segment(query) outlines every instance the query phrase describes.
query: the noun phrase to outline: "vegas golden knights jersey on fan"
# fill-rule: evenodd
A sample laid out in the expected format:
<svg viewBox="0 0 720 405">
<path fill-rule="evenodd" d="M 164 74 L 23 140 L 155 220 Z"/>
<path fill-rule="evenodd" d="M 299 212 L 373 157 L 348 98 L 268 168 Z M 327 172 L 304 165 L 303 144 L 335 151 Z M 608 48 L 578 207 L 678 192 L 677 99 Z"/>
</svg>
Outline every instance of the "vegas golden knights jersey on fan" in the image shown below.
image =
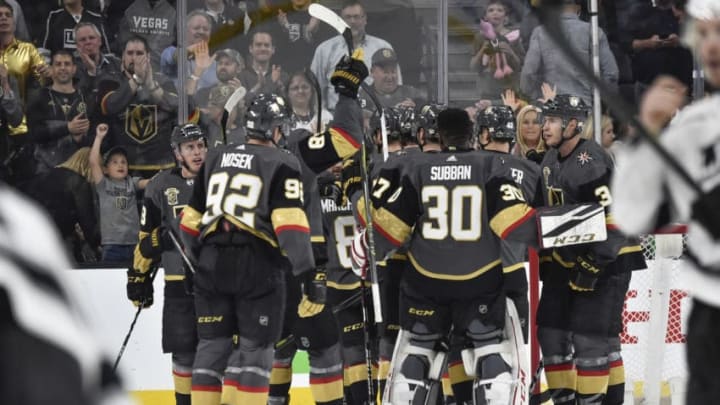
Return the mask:
<svg viewBox="0 0 720 405">
<path fill-rule="evenodd" d="M 310 241 L 310 228 L 303 206 L 303 188 L 298 159 L 287 151 L 273 147 L 249 144 L 224 146 L 208 152 L 205 164 L 198 176 L 190 203 L 183 211 L 180 228 L 187 234 L 204 239 L 216 232 L 231 231 L 246 232 L 281 250 L 288 258 L 296 275 L 315 268 Z"/>
<path fill-rule="evenodd" d="M 403 278 L 415 288 L 433 294 L 444 291 L 453 296 L 474 296 L 485 293 L 496 293 L 502 287 L 502 268 L 499 253 L 500 237 L 536 243 L 536 227 L 534 221 L 534 211 L 525 201 L 523 194 L 511 177 L 495 169 L 495 159 L 492 155 L 471 151 L 448 151 L 450 152 L 417 154 L 411 159 L 405 159 L 406 164 L 401 174 L 380 172 L 380 179 L 389 182 L 385 192 L 389 197 L 378 198 L 373 192 L 373 217 L 378 258 L 382 258 L 409 239 L 408 256 L 414 270 L 406 271 Z"/>
<path fill-rule="evenodd" d="M 598 265 L 608 273 L 629 271 L 646 268 L 641 248 L 636 240 L 629 239 L 620 232 L 614 222 L 611 211 L 612 197 L 609 186 L 614 169 L 614 164 L 610 156 L 594 141 L 581 139 L 575 149 L 566 157 L 560 157 L 557 148 L 548 150 L 541 164 L 542 190 L 546 206 L 552 206 L 590 202 L 598 203 L 605 208 L 607 231 L 607 240 L 603 242 L 578 245 L 557 249 L 552 252 L 542 252 L 541 264 L 550 262 L 562 268 L 573 267 L 576 255 L 592 252 Z M 545 271 L 549 266 L 543 266 Z"/>
<path fill-rule="evenodd" d="M 338 206 L 333 199 L 322 199 L 323 226 L 325 230 L 328 261 L 327 262 L 327 287 L 343 290 L 351 290 L 359 287 L 360 279 L 351 271 L 351 261 L 350 248 L 354 236 L 355 220 L 353 214 L 351 202 L 348 200 L 344 206 Z"/>
<path fill-rule="evenodd" d="M 189 203 L 195 179 L 187 179 L 182 177 L 180 167 L 160 172 L 150 180 L 145 190 L 143 204 L 140 217 L 140 225 L 139 244 L 135 251 L 134 269 L 144 272 L 148 270 L 151 262 L 162 254 L 162 264 L 166 276 L 179 276 L 184 277 L 183 264 L 181 256 L 174 246 L 162 246 L 156 230 L 162 226 L 171 229 L 177 236 L 179 229 L 179 217 L 184 207 Z"/>
</svg>

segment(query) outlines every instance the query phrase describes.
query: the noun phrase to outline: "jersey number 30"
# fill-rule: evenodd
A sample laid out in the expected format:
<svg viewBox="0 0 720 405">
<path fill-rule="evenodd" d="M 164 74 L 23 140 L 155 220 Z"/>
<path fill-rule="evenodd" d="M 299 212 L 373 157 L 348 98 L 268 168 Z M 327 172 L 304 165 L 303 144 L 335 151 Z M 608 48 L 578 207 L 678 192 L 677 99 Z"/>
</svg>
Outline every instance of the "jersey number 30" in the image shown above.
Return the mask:
<svg viewBox="0 0 720 405">
<path fill-rule="evenodd" d="M 424 238 L 432 240 L 443 240 L 450 236 L 457 241 L 477 241 L 481 236 L 482 188 L 472 185 L 458 185 L 449 190 L 446 186 L 434 185 L 423 187 L 421 194 L 423 203 L 426 207 L 428 220 L 422 223 L 421 231 Z"/>
</svg>

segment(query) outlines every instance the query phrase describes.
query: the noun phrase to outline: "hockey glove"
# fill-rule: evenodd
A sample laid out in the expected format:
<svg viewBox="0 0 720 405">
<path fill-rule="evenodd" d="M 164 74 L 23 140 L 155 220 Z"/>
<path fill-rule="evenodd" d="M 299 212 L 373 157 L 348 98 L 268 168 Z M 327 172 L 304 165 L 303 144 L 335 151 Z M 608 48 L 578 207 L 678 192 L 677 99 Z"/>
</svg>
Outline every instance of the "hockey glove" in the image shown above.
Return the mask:
<svg viewBox="0 0 720 405">
<path fill-rule="evenodd" d="M 593 291 L 596 283 L 602 269 L 595 263 L 594 259 L 591 255 L 587 254 L 585 255 L 581 255 L 576 258 L 576 264 L 570 271 L 569 285 L 572 290 L 579 291 Z"/>
<path fill-rule="evenodd" d="M 348 159 L 343 162 L 342 177 L 342 198 L 341 205 L 344 206 L 349 201 L 351 201 L 354 194 L 362 191 L 362 173 L 359 160 L 353 159 Z"/>
<path fill-rule="evenodd" d="M 536 150 L 532 149 L 526 153 L 526 158 L 538 164 L 541 164 L 544 157 L 545 153 L 544 151 L 538 152 Z"/>
<path fill-rule="evenodd" d="M 698 223 L 701 226 L 716 240 L 720 239 L 720 213 L 718 210 L 718 206 L 720 206 L 720 185 L 709 192 L 702 195 L 692 204 L 692 219 Z"/>
<path fill-rule="evenodd" d="M 324 308 L 327 297 L 326 274 L 322 268 L 304 273 L 301 278 L 302 299 L 298 307 L 298 315 L 302 318 L 312 317 L 320 313 Z"/>
<path fill-rule="evenodd" d="M 157 268 L 154 268 L 147 272 L 143 273 L 131 268 L 127 271 L 127 298 L 132 301 L 135 306 L 139 306 L 141 305 L 145 308 L 152 307 L 154 291 L 152 281 L 153 283 L 153 275 Z"/>
<path fill-rule="evenodd" d="M 351 58 L 344 56 L 336 66 L 334 71 L 331 76 L 331 84 L 334 86 L 337 93 L 355 99 L 357 98 L 359 88 L 361 84 L 369 74 L 368 69 L 363 60 L 363 52 L 361 48 L 356 49 Z"/>
<path fill-rule="evenodd" d="M 334 181 L 328 182 L 318 182 L 319 191 L 321 198 L 328 199 L 332 200 L 338 207 L 343 205 L 343 198 L 342 183 Z"/>
<path fill-rule="evenodd" d="M 351 244 L 351 252 L 352 270 L 357 276 L 363 280 L 365 280 L 367 276 L 368 262 L 368 243 L 366 233 L 366 229 L 363 229 L 356 233 Z"/>
</svg>

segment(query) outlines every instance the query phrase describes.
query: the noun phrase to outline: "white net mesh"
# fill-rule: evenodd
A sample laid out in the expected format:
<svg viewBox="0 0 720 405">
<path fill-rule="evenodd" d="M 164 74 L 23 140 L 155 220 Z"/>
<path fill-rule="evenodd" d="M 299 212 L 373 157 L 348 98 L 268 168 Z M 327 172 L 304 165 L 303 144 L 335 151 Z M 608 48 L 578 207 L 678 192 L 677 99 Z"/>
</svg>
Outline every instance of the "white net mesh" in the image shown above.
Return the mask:
<svg viewBox="0 0 720 405">
<path fill-rule="evenodd" d="M 663 387 L 670 380 L 685 377 L 687 373 L 685 362 L 685 336 L 684 329 L 689 311 L 690 300 L 686 293 L 681 274 L 681 265 L 680 252 L 685 243 L 685 234 L 672 234 L 670 235 L 649 235 L 642 239 L 643 252 L 648 266 L 648 270 L 633 272 L 630 287 L 626 298 L 623 316 L 623 331 L 621 339 L 627 381 L 632 384 L 642 382 L 645 387 L 652 386 Z"/>
</svg>

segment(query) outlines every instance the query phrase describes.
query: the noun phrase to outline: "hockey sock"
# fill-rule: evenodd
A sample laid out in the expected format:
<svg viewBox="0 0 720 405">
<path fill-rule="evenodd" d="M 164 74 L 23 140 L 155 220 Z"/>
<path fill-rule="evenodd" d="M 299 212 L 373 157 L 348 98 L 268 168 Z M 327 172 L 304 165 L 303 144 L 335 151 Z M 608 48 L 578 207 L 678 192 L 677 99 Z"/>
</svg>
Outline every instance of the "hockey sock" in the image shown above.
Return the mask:
<svg viewBox="0 0 720 405">
<path fill-rule="evenodd" d="M 448 363 L 448 369 L 449 381 L 451 385 L 451 390 L 457 403 L 472 403 L 473 378 L 466 374 L 464 368 L 462 360 L 457 360 Z M 445 383 L 443 380 L 443 388 L 445 387 Z"/>
<path fill-rule="evenodd" d="M 310 367 L 310 372 L 309 381 L 312 394 L 317 405 L 342 405 L 343 399 L 343 369 L 339 343 L 330 347 L 319 350 L 308 350 Z"/>
<path fill-rule="evenodd" d="M 612 352 L 608 355 L 609 369 L 609 376 L 607 393 L 602 405 L 621 405 L 624 401 L 625 379 L 625 374 L 623 361 L 620 352 Z"/>
<path fill-rule="evenodd" d="M 357 404 L 359 405 L 368 402 L 367 368 L 366 362 L 349 365 L 344 368 L 344 379 L 353 400 L 352 404 Z M 377 394 L 377 367 L 373 365 L 372 371 L 373 387 Z"/>
<path fill-rule="evenodd" d="M 607 361 L 601 361 L 606 359 L 600 359 L 596 358 L 586 359 L 576 358 L 577 374 L 577 392 L 576 397 L 578 402 L 582 404 L 602 404 L 604 398 L 608 388 L 609 374 L 609 370 Z"/>
<path fill-rule="evenodd" d="M 545 357 L 545 371 L 548 387 L 548 392 L 555 405 L 564 404 L 575 404 L 575 392 L 578 377 L 577 372 L 571 359 L 564 358 L 557 362 L 552 358 Z"/>
<path fill-rule="evenodd" d="M 447 369 L 443 374 L 441 379 L 443 396 L 445 404 L 451 404 L 455 403 L 455 399 L 451 382 Z"/>
<path fill-rule="evenodd" d="M 275 404 L 282 404 L 289 403 L 289 392 L 292 380 L 292 357 L 284 359 L 274 359 L 273 366 L 271 372 L 269 390 L 270 403 Z"/>
</svg>

